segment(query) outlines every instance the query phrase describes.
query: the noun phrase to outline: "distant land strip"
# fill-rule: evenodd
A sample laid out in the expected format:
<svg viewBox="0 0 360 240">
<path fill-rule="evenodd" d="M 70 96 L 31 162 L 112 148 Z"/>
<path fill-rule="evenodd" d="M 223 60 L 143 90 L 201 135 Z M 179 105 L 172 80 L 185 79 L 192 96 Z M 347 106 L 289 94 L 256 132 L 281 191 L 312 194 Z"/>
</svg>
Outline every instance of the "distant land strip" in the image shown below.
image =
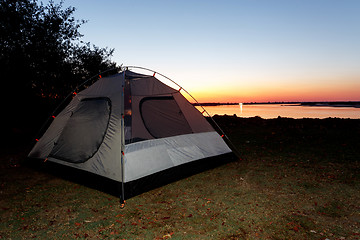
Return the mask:
<svg viewBox="0 0 360 240">
<path fill-rule="evenodd" d="M 242 103 L 244 105 L 266 104 L 283 104 L 290 105 L 295 106 L 293 105 L 300 106 L 307 106 L 312 107 L 310 106 L 323 107 L 349 107 L 360 108 L 360 101 L 337 101 L 335 102 L 252 102 Z M 194 106 L 210 106 L 231 105 L 239 105 L 240 103 L 233 103 L 235 102 L 229 103 L 230 102 L 224 103 L 219 102 L 217 103 L 212 102 L 208 102 L 206 103 L 193 103 Z"/>
</svg>

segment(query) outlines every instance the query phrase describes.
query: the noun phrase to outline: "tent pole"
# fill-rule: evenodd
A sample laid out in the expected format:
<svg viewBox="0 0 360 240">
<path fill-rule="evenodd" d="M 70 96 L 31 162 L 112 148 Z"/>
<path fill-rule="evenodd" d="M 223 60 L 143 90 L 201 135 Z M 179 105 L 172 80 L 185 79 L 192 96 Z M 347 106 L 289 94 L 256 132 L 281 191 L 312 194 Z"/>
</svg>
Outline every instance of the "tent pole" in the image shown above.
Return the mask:
<svg viewBox="0 0 360 240">
<path fill-rule="evenodd" d="M 121 97 L 122 98 L 121 105 L 121 121 L 120 119 L 121 125 L 121 144 L 120 148 L 121 152 L 120 156 L 121 160 L 121 193 L 120 200 L 121 208 L 124 208 L 125 204 L 125 199 L 124 180 L 125 180 L 124 173 L 124 164 L 125 144 L 125 135 L 124 127 L 125 129 L 124 120 L 124 116 L 125 118 L 124 112 L 125 86 L 125 73 L 124 71 L 124 76 L 121 82 L 122 86 L 122 90 Z"/>
</svg>

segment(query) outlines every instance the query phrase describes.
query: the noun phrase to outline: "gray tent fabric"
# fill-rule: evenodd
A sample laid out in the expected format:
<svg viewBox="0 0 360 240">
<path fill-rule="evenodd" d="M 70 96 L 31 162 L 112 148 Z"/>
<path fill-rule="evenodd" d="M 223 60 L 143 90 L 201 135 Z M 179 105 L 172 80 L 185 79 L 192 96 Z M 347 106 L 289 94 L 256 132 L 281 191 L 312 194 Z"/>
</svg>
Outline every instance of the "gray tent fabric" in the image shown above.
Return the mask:
<svg viewBox="0 0 360 240">
<path fill-rule="evenodd" d="M 123 88 L 125 80 L 125 73 L 123 72 L 112 76 L 100 79 L 86 89 L 80 92 L 76 95 L 65 109 L 58 114 L 50 126 L 35 145 L 29 154 L 29 157 L 43 159 L 48 159 L 49 161 L 83 170 L 117 181 L 121 181 L 122 175 L 120 160 L 121 158 L 121 117 L 121 110 L 123 106 Z M 94 155 L 84 162 L 76 163 L 64 160 L 50 155 L 63 132 L 69 120 L 78 107 L 82 100 L 90 98 L 107 98 L 111 103 L 111 108 L 110 115 L 108 119 L 108 125 L 104 136 L 101 136 L 103 140 Z M 67 147 L 79 148 L 81 146 L 72 144 L 73 140 L 69 138 Z M 93 131 L 96 125 L 92 125 L 85 131 Z M 85 135 L 79 134 L 83 137 Z"/>
<path fill-rule="evenodd" d="M 29 153 L 29 157 L 44 159 L 54 162 L 86 171 L 120 182 L 130 182 L 173 167 L 199 160 L 232 152 L 220 136 L 196 108 L 177 90 L 166 85 L 153 76 L 144 75 L 126 70 L 112 76 L 101 78 L 86 89 L 78 93 L 66 107 L 56 117 L 50 126 Z"/>
<path fill-rule="evenodd" d="M 57 142 L 54 143 L 54 147 L 49 156 L 73 163 L 81 163 L 86 161 L 92 157 L 96 153 L 104 139 L 107 129 L 111 112 L 111 103 L 109 98 L 86 98 L 81 100 L 76 109 L 71 115 L 64 128 Z"/>
<path fill-rule="evenodd" d="M 197 160 L 229 153 L 231 152 L 221 137 L 214 131 L 212 132 L 208 132 L 174 136 L 165 138 L 148 140 L 126 145 L 125 148 L 125 182 L 133 181 L 152 174 L 161 171 L 177 166 Z"/>
</svg>

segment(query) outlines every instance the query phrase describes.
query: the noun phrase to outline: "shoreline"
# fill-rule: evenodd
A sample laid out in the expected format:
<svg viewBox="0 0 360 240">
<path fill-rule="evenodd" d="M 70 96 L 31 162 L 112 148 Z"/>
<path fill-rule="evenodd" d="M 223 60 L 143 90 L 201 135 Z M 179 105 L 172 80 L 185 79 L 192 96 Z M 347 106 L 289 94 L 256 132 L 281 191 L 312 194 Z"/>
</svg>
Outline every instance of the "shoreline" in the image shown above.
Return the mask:
<svg viewBox="0 0 360 240">
<path fill-rule="evenodd" d="M 239 116 L 235 114 L 231 115 L 224 114 L 222 115 L 216 114 L 211 116 L 212 118 L 219 119 L 223 118 L 226 119 L 226 118 L 233 119 L 237 120 L 235 119 L 254 120 L 254 121 L 259 120 L 272 121 L 277 120 L 281 121 L 282 120 L 286 120 L 293 121 L 291 120 L 299 121 L 303 121 L 301 120 L 307 121 L 312 120 L 319 121 L 317 120 L 324 121 L 337 120 L 342 121 L 340 120 L 348 121 L 346 120 L 356 121 L 360 121 L 360 118 L 351 118 L 331 117 L 320 118 L 306 117 L 299 118 L 289 117 L 284 117 L 280 116 L 272 118 L 266 118 L 259 116 L 253 116 L 249 117 Z M 205 116 L 205 118 L 210 118 L 209 116 Z"/>
<path fill-rule="evenodd" d="M 360 102 L 307 102 L 305 103 L 301 103 L 300 106 L 318 107 L 347 107 L 360 108 Z"/>
<path fill-rule="evenodd" d="M 240 103 L 220 103 L 222 102 L 214 103 L 209 102 L 201 103 L 192 103 L 193 106 L 205 106 L 203 107 L 210 106 L 218 106 L 237 105 L 241 104 L 246 105 L 263 105 L 280 104 L 283 106 L 298 106 L 319 107 L 345 107 L 360 108 L 360 101 L 347 101 L 349 102 L 344 101 L 341 101 L 337 102 L 260 102 Z"/>
</svg>

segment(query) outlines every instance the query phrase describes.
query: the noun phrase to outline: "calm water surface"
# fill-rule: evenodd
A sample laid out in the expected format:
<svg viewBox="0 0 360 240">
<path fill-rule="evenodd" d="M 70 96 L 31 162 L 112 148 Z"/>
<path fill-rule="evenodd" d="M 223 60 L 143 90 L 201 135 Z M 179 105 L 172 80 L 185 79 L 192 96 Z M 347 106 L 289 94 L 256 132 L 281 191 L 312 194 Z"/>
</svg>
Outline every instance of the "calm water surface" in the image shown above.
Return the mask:
<svg viewBox="0 0 360 240">
<path fill-rule="evenodd" d="M 242 107 L 239 105 L 230 105 L 208 106 L 204 107 L 209 114 L 212 115 L 218 114 L 219 115 L 233 115 L 235 114 L 239 117 L 251 117 L 258 116 L 265 119 L 277 118 L 279 116 L 283 117 L 296 118 L 327 118 L 332 117 L 343 118 L 360 119 L 360 108 L 344 107 L 326 107 L 308 106 L 304 106 L 277 104 L 256 104 L 254 105 L 242 105 Z M 202 112 L 201 107 L 197 107 L 201 113 Z"/>
</svg>

